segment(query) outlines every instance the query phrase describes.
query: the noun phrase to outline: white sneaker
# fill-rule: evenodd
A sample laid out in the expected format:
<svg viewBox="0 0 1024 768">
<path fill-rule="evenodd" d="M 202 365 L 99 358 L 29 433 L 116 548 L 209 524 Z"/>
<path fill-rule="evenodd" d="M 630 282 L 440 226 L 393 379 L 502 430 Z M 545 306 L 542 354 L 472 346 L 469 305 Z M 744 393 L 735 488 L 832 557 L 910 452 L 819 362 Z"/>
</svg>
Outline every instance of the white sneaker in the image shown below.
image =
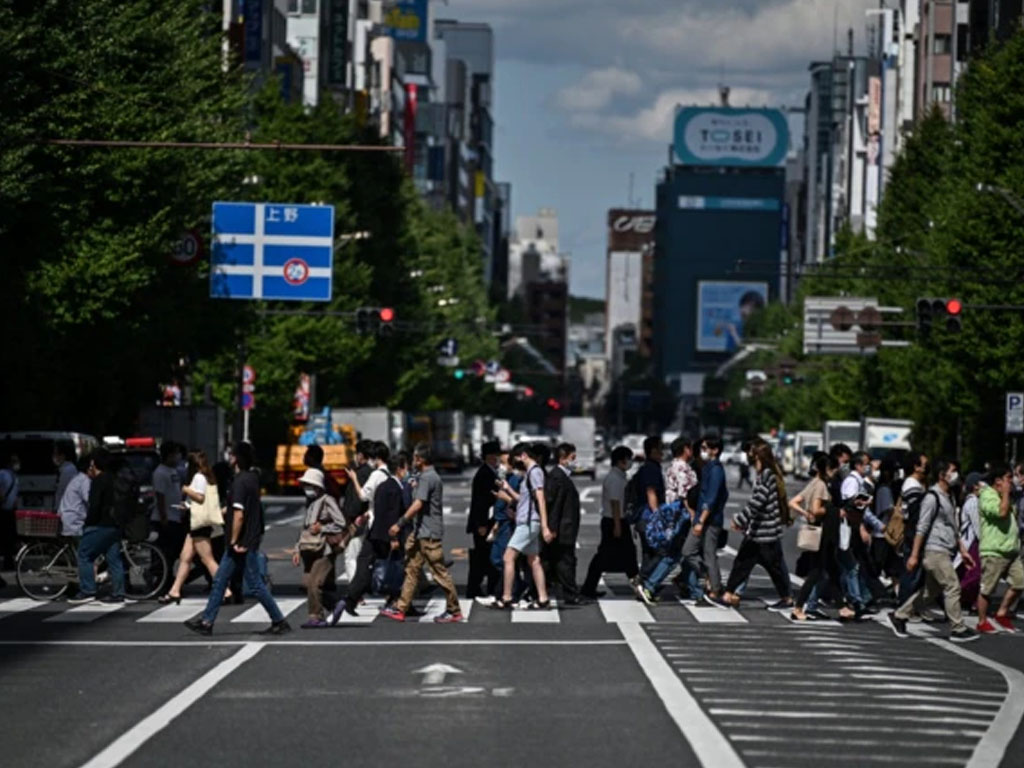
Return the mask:
<svg viewBox="0 0 1024 768">
<path fill-rule="evenodd" d="M 487 607 L 492 606 L 495 602 L 496 598 L 493 596 L 478 596 L 474 599 L 477 604 Z"/>
</svg>

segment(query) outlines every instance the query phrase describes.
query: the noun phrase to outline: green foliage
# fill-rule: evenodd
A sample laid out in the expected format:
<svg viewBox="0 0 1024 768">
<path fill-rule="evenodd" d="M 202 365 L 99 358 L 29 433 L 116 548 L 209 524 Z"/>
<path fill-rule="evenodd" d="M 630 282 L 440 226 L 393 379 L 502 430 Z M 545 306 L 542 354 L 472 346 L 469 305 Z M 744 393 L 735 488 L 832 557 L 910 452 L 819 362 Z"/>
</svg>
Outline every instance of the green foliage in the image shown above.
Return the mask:
<svg viewBox="0 0 1024 768">
<path fill-rule="evenodd" d="M 800 361 L 794 386 L 769 385 L 763 396 L 738 402 L 730 418 L 754 430 L 784 423 L 787 429 L 819 428 L 824 420 L 882 416 L 911 418 L 916 423 L 915 442 L 931 454 L 960 454 L 971 467 L 1003 455 L 1003 392 L 1024 386 L 1020 355 L 1024 345 L 1024 311 L 1007 312 L 974 308 L 970 305 L 1024 305 L 1024 217 L 1006 198 L 1024 200 L 1024 35 L 1019 34 L 970 64 L 957 92 L 957 123 L 949 124 L 936 110 L 916 124 L 886 183 L 876 242 L 848 232 L 837 233 L 836 257 L 803 279 L 794 308 L 770 307 L 752 321 L 752 336 L 774 338 L 779 349 L 754 359 L 749 368 L 771 368 L 780 357 L 799 357 L 802 299 L 807 296 L 873 296 L 884 305 L 904 308 L 903 320 L 913 326 L 916 300 L 922 297 L 957 297 L 966 304 L 962 334 L 950 334 L 940 323 L 927 338 L 919 339 L 913 328 L 886 327 L 883 337 L 911 341 L 911 347 L 882 349 L 876 356 L 834 358 L 816 357 Z M 725 390 L 735 401 L 744 383 L 742 372 L 733 374 Z M 979 184 L 1002 188 L 1008 195 L 978 191 Z"/>
</svg>

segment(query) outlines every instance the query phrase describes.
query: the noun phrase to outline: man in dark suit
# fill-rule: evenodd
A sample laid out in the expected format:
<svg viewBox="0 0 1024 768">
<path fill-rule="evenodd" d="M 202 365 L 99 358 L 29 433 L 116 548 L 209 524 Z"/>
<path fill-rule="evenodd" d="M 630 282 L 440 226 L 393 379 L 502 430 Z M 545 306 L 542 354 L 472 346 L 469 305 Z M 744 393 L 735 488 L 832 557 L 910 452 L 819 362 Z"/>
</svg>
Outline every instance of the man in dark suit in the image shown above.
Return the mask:
<svg viewBox="0 0 1024 768">
<path fill-rule="evenodd" d="M 473 542 L 469 560 L 469 574 L 467 584 L 467 598 L 472 599 L 480 596 L 492 594 L 497 584 L 497 574 L 490 560 L 491 544 L 487 541 L 492 523 L 491 511 L 495 501 L 495 493 L 497 486 L 500 445 L 497 441 L 485 442 L 481 450 L 483 462 L 472 480 L 470 508 L 465 532 L 472 535 Z M 481 588 L 485 575 L 487 582 L 487 588 L 485 593 Z"/>
<path fill-rule="evenodd" d="M 580 523 L 580 495 L 571 477 L 576 457 L 576 448 L 572 444 L 564 443 L 558 446 L 556 453 L 557 465 L 549 471 L 545 485 L 549 529 L 555 534 L 555 538 L 544 546 L 542 554 L 549 585 L 558 585 L 562 603 L 566 605 L 579 605 L 588 602 L 580 594 L 576 578 L 576 544 Z"/>
</svg>

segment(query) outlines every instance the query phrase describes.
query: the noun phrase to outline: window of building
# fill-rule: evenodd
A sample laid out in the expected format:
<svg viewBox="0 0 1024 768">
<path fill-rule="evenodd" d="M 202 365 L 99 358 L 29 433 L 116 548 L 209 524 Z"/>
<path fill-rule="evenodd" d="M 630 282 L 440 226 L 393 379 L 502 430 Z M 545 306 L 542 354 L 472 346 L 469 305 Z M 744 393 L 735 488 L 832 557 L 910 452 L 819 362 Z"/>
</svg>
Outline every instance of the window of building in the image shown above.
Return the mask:
<svg viewBox="0 0 1024 768">
<path fill-rule="evenodd" d="M 952 39 L 950 35 L 936 35 L 933 39 L 933 53 L 937 55 L 952 53 Z"/>
<path fill-rule="evenodd" d="M 288 5 L 287 10 L 289 14 L 315 14 L 317 11 L 317 0 L 288 0 Z"/>
<path fill-rule="evenodd" d="M 932 102 L 945 103 L 951 102 L 952 97 L 951 86 L 947 84 L 937 84 L 932 86 L 932 94 L 931 96 Z"/>
<path fill-rule="evenodd" d="M 970 27 L 966 24 L 959 24 L 957 27 L 957 42 L 956 55 L 957 61 L 963 62 L 967 60 L 970 48 Z"/>
</svg>

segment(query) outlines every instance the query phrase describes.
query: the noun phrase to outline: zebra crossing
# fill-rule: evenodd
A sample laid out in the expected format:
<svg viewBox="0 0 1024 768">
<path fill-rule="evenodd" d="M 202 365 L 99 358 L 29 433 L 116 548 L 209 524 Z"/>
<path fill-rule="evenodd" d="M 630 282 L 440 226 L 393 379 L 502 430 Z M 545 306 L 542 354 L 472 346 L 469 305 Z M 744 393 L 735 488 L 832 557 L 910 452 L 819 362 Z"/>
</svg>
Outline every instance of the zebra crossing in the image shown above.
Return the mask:
<svg viewBox="0 0 1024 768">
<path fill-rule="evenodd" d="M 571 617 L 573 623 L 703 625 L 727 627 L 761 626 L 788 627 L 829 631 L 846 627 L 838 621 L 796 622 L 785 612 L 768 612 L 759 601 L 746 601 L 740 609 L 724 609 L 694 605 L 685 601 L 668 599 L 654 606 L 647 606 L 630 597 L 620 594 L 600 599 L 587 606 L 563 606 L 553 599 L 551 611 L 535 611 L 519 606 L 508 612 L 497 612 L 468 599 L 460 599 L 461 610 L 466 622 L 508 623 L 514 625 L 561 625 Z M 60 601 L 46 603 L 24 598 L 0 600 L 0 634 L 17 616 L 20 620 L 37 619 L 47 625 L 93 624 L 113 615 L 143 625 L 178 625 L 201 612 L 207 606 L 205 597 L 184 597 L 180 604 L 160 605 L 154 602 L 124 603 L 90 603 L 73 607 Z M 257 602 L 242 606 L 224 606 L 218 621 L 238 625 L 266 624 L 266 613 Z M 344 613 L 339 622 L 341 626 L 367 625 L 390 622 L 379 615 L 384 599 L 368 597 L 359 608 L 357 617 Z M 420 604 L 420 615 L 406 617 L 406 623 L 430 623 L 446 610 L 445 598 L 435 596 Z M 275 598 L 283 614 L 299 624 L 304 620 L 305 597 L 279 597 Z M 945 637 L 948 625 L 920 623 L 908 625 L 909 634 L 919 638 Z M 859 624 L 870 627 L 876 625 L 889 629 L 886 617 L 879 615 Z M 1013 634 L 1000 630 L 1003 635 L 1024 639 L 1024 633 Z M 968 616 L 967 623 L 973 626 L 977 620 Z"/>
</svg>

